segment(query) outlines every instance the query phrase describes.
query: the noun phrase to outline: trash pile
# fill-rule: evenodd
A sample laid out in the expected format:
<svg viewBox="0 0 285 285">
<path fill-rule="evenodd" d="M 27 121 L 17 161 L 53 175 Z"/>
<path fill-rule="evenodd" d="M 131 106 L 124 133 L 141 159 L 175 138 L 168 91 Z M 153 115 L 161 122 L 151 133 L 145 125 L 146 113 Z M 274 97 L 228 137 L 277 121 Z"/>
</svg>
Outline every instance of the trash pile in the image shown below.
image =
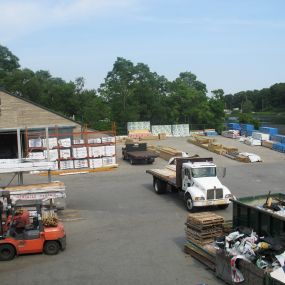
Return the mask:
<svg viewBox="0 0 285 285">
<path fill-rule="evenodd" d="M 238 260 L 244 260 L 253 263 L 259 268 L 265 270 L 266 273 L 274 272 L 285 265 L 285 235 L 277 237 L 266 237 L 257 235 L 252 229 L 240 226 L 236 230 L 225 236 L 220 237 L 216 239 L 216 245 L 220 248 L 224 250 L 231 259 L 231 265 L 232 281 L 238 283 L 244 280 L 242 273 L 238 268 Z M 285 279 L 285 272 L 284 277 Z"/>
<path fill-rule="evenodd" d="M 270 212 L 280 216 L 285 217 L 285 200 L 275 196 L 271 196 L 271 191 L 269 191 L 265 204 L 259 205 L 256 207 Z"/>
</svg>

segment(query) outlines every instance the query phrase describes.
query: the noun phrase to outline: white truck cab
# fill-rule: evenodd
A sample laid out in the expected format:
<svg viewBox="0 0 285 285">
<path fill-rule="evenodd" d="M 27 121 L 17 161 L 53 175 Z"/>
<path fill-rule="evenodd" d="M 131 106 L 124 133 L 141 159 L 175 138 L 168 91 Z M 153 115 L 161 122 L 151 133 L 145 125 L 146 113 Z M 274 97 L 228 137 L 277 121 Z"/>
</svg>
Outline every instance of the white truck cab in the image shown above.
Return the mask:
<svg viewBox="0 0 285 285">
<path fill-rule="evenodd" d="M 216 166 L 213 162 L 207 161 L 202 162 L 187 162 L 182 164 L 182 187 L 181 187 L 184 192 L 185 203 L 188 210 L 193 211 L 196 207 L 211 206 L 215 205 L 223 209 L 227 208 L 230 203 L 230 198 L 233 198 L 233 196 L 227 187 L 223 185 L 220 181 L 217 176 Z"/>
</svg>

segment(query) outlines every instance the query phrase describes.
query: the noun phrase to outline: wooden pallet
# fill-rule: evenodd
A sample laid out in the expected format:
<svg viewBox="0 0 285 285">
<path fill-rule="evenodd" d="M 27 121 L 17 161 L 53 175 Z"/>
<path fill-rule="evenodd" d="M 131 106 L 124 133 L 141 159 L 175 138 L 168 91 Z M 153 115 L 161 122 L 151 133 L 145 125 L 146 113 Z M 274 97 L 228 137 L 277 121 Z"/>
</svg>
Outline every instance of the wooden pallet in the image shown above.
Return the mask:
<svg viewBox="0 0 285 285">
<path fill-rule="evenodd" d="M 202 225 L 208 225 L 221 224 L 224 222 L 224 218 L 220 216 L 210 212 L 203 212 L 199 213 L 189 214 L 187 219 L 187 223 L 191 224 Z"/>
<path fill-rule="evenodd" d="M 213 253 L 202 247 L 200 247 L 190 242 L 187 242 L 184 247 L 184 251 L 185 253 L 190 255 L 208 267 L 212 270 L 215 271 L 215 253 Z"/>
<path fill-rule="evenodd" d="M 190 228 L 186 228 L 185 231 L 188 237 L 189 236 L 193 236 L 199 238 L 204 238 L 202 239 L 216 237 L 221 236 L 223 232 L 222 229 L 215 230 L 211 231 L 196 231 Z"/>
<path fill-rule="evenodd" d="M 186 222 L 185 225 L 188 227 L 193 229 L 197 231 L 201 231 L 215 229 L 222 228 L 223 223 L 219 222 L 207 225 L 204 225 L 194 224 Z"/>
<path fill-rule="evenodd" d="M 214 238 L 208 238 L 202 239 L 204 238 L 199 238 L 192 236 L 188 236 L 187 239 L 187 241 L 189 241 L 200 246 L 203 246 L 210 243 L 214 242 Z"/>
</svg>

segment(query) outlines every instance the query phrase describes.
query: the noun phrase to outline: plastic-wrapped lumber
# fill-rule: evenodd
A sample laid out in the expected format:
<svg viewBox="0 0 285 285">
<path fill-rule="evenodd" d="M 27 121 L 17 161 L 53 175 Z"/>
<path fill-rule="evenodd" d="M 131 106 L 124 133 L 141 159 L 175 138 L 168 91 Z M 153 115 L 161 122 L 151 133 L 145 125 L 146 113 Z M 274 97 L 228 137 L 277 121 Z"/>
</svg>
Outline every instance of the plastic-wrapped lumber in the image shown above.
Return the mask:
<svg viewBox="0 0 285 285">
<path fill-rule="evenodd" d="M 275 143 L 272 145 L 272 149 L 277 151 L 280 152 L 284 153 L 285 151 L 285 144 L 281 143 Z"/>
<path fill-rule="evenodd" d="M 263 141 L 262 142 L 262 146 L 272 149 L 273 147 L 274 142 L 269 140 L 265 140 Z"/>
<path fill-rule="evenodd" d="M 271 135 L 270 138 L 270 140 L 281 143 L 285 143 L 285 136 L 283 135 Z"/>
<path fill-rule="evenodd" d="M 259 130 L 260 132 L 271 135 L 276 135 L 278 134 L 278 130 L 277 128 L 265 127 L 260 127 Z"/>
<path fill-rule="evenodd" d="M 152 124 L 151 129 L 153 135 L 158 135 L 162 133 L 166 134 L 166 136 L 172 136 L 172 132 L 171 125 L 153 125 Z"/>
<path fill-rule="evenodd" d="M 241 130 L 248 131 L 253 131 L 254 130 L 254 126 L 251 124 L 241 124 Z"/>
<path fill-rule="evenodd" d="M 270 135 L 266 133 L 258 132 L 252 132 L 252 137 L 255 139 L 263 141 L 264 140 L 268 140 L 270 139 Z"/>
<path fill-rule="evenodd" d="M 146 122 L 147 121 L 143 122 L 128 122 L 127 125 L 127 129 L 128 131 L 133 130 L 146 130 L 150 131 L 151 127 L 150 129 L 150 122 Z"/>
<path fill-rule="evenodd" d="M 228 130 L 241 130 L 241 127 L 239 123 L 228 123 L 227 126 Z"/>
<path fill-rule="evenodd" d="M 182 137 L 189 136 L 189 125 L 187 124 L 179 124 L 175 125 L 172 125 L 172 135 L 178 137 Z"/>
</svg>

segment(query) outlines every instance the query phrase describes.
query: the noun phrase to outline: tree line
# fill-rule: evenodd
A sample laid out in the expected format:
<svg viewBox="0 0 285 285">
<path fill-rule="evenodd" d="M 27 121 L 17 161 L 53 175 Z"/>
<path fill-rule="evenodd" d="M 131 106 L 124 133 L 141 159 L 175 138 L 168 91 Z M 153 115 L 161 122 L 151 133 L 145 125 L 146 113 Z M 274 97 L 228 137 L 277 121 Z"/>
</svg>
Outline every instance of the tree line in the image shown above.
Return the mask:
<svg viewBox="0 0 285 285">
<path fill-rule="evenodd" d="M 115 122 L 119 130 L 124 133 L 127 121 L 149 121 L 153 124 L 165 124 L 188 123 L 193 124 L 198 128 L 206 125 L 210 128 L 220 128 L 224 121 L 224 93 L 222 89 L 212 90 L 212 96 L 208 98 L 206 85 L 198 80 L 195 74 L 188 72 L 181 72 L 175 80 L 169 81 L 163 76 L 151 71 L 147 64 L 141 63 L 136 64 L 122 57 L 118 57 L 113 66 L 100 86 L 97 90 L 93 89 L 89 90 L 84 87 L 84 79 L 81 77 L 69 82 L 57 77 L 53 77 L 48 71 L 42 70 L 36 71 L 26 68 L 21 68 L 18 57 L 13 54 L 7 47 L 0 45 L 0 88 L 41 105 L 69 117 L 81 122 L 91 128 L 100 130 L 111 128 L 111 122 Z"/>
<path fill-rule="evenodd" d="M 163 76 L 151 71 L 147 64 L 141 63 L 136 64 L 119 56 L 113 65 L 112 70 L 108 72 L 103 82 L 97 90 L 85 88 L 83 78 L 79 77 L 73 81 L 68 82 L 60 78 L 54 77 L 46 70 L 33 71 L 27 68 L 21 68 L 18 57 L 13 54 L 7 47 L 0 45 L 0 88 L 14 94 L 32 101 L 75 120 L 93 129 L 104 130 L 111 128 L 111 123 L 115 122 L 120 132 L 125 133 L 127 121 L 149 121 L 153 124 L 168 124 L 187 123 L 197 129 L 205 127 L 221 130 L 225 119 L 224 109 L 233 109 L 237 108 L 247 115 L 252 112 L 285 111 L 285 83 L 278 83 L 260 90 L 246 91 L 224 95 L 223 89 L 211 90 L 211 96 L 207 96 L 207 85 L 197 79 L 196 75 L 189 71 L 181 72 L 177 78 L 172 81 Z M 246 116 L 241 116 L 243 122 L 251 120 Z M 283 118 L 283 112 L 279 121 Z"/>
</svg>

